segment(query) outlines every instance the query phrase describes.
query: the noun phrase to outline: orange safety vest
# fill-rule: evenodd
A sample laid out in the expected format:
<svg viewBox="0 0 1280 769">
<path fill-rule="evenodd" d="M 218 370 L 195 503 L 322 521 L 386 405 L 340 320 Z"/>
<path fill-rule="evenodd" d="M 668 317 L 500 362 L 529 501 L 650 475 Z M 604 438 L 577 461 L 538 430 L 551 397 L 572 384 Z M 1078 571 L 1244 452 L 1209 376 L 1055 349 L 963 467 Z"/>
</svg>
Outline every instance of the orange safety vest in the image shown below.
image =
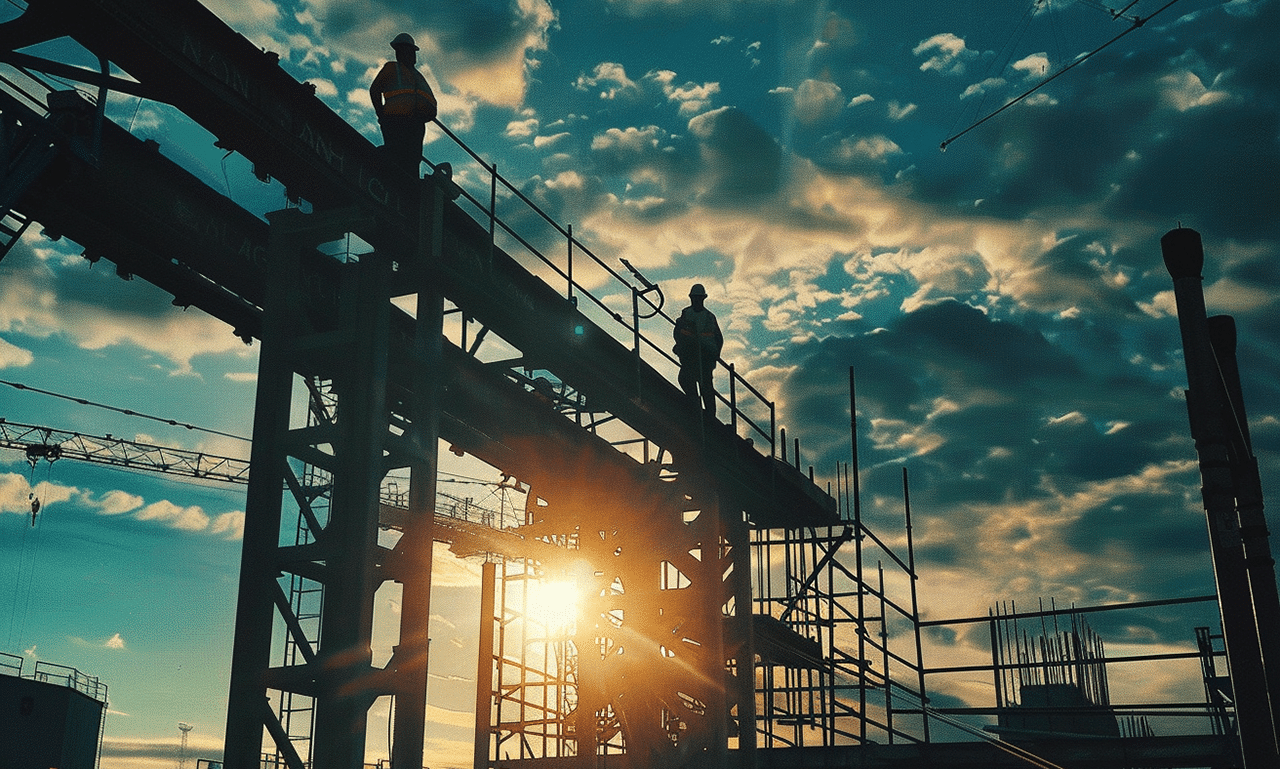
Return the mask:
<svg viewBox="0 0 1280 769">
<path fill-rule="evenodd" d="M 401 116 L 414 116 L 426 121 L 433 119 L 437 111 L 437 103 L 434 95 L 422 74 L 415 69 L 405 67 L 396 62 L 388 62 L 374 79 L 374 88 L 380 92 L 384 101 L 383 114 Z M 412 83 L 406 83 L 405 73 L 407 69 L 412 75 Z"/>
</svg>

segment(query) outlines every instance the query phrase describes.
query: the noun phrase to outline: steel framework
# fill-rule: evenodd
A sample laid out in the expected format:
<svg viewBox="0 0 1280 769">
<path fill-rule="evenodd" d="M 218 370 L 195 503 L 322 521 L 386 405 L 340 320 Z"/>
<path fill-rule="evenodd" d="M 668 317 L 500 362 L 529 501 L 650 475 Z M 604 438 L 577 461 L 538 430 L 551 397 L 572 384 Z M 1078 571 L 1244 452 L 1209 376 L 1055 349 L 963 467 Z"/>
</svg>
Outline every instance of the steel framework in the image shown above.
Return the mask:
<svg viewBox="0 0 1280 769">
<path fill-rule="evenodd" d="M 769 765 L 772 748 L 829 750 L 876 742 L 928 747 L 930 720 L 946 715 L 929 705 L 921 646 L 910 506 L 904 470 L 907 555 L 897 554 L 861 520 L 856 449 L 832 499 L 801 471 L 798 440 L 791 456 L 771 403 L 728 365 L 728 423 L 700 419 L 669 380 L 668 325 L 653 340 L 640 321 L 671 318 L 649 299 L 655 287 L 632 269 L 633 284 L 533 206 L 566 253 L 553 258 L 499 215 L 498 186 L 527 199 L 459 141 L 460 162 L 478 162 L 491 183 L 487 202 L 456 187 L 444 162 L 423 179 L 386 166 L 379 152 L 263 53 L 193 0 L 33 0 L 25 14 L 5 26 L 6 60 L 23 74 L 2 101 L 4 165 L 0 258 L 32 221 L 82 244 L 89 260 L 110 259 L 122 277 L 139 276 L 225 321 L 242 337 L 262 341 L 227 731 L 227 767 L 257 767 L 266 741 L 290 769 L 359 766 L 368 709 L 375 698 L 395 697 L 394 767 L 417 769 L 423 762 L 431 562 L 439 439 L 529 485 L 524 519 L 507 539 L 460 526 L 448 534 L 458 551 L 484 555 L 475 765 L 618 766 Z M 263 222 L 207 188 L 103 117 L 110 88 L 173 104 L 313 207 L 276 212 Z M 373 595 L 388 580 L 404 586 L 400 642 L 388 664 L 375 667 L 370 652 Z M 68 34 L 99 58 L 99 72 L 36 59 L 15 49 Z M 530 606 L 549 583 L 574 582 L 583 599 L 575 620 L 557 627 Z M 95 85 L 97 100 L 26 87 L 39 69 Z M 391 467 L 411 471 L 406 510 L 392 512 L 380 503 L 380 485 Z M 316 248 L 351 232 L 374 245 L 370 254 L 338 261 Z M 1238 502 L 1251 527 L 1255 571 L 1263 567 L 1256 536 L 1262 498 L 1245 491 Z M 631 305 L 615 307 L 582 286 L 599 279 L 624 288 Z M 405 313 L 391 299 L 416 295 L 417 312 Z M 1247 466 L 1247 436 L 1227 453 Z M 110 76 L 112 62 L 135 80 Z"/>
</svg>

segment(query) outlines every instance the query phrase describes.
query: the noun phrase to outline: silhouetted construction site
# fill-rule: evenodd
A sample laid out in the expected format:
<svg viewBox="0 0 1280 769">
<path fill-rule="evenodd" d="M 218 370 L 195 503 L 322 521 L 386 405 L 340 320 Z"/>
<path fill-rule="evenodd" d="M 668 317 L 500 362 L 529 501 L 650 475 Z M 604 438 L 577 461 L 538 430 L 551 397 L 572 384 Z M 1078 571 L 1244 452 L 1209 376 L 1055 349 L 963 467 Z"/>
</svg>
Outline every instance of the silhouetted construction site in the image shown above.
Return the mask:
<svg viewBox="0 0 1280 769">
<path fill-rule="evenodd" d="M 1204 318 L 1198 235 L 1180 227 L 1163 241 L 1178 297 L 1218 593 L 1112 606 L 996 605 L 988 616 L 921 620 L 908 477 L 902 472 L 903 530 L 876 533 L 861 518 L 854 362 L 848 376 L 850 457 L 824 489 L 763 393 L 726 364 L 715 419 L 703 414 L 674 383 L 670 316 L 641 272 L 607 264 L 456 138 L 418 174 L 396 167 L 277 62 L 194 0 L 32 0 L 24 15 L 3 26 L 2 258 L 31 224 L 81 245 L 86 259 L 111 261 L 120 275 L 148 281 L 261 345 L 249 463 L 0 421 L 0 442 L 37 460 L 78 459 L 247 484 L 247 499 L 223 762 L 226 769 L 363 767 L 369 708 L 390 698 L 395 716 L 388 766 L 406 769 L 432 765 L 424 749 L 434 542 L 481 561 L 474 767 L 1265 767 L 1278 765 L 1273 693 L 1280 665 L 1276 585 L 1228 321 Z M 110 90 L 175 106 L 303 203 L 259 219 L 104 117 Z M 1185 629 L 1195 652 L 1110 659 L 1090 616 L 1216 601 L 1223 626 Z M 1107 676 L 1112 666 L 1173 659 L 1195 666 L 1205 697 L 1189 702 L 1113 702 Z M 440 445 L 494 467 L 526 500 L 514 516 L 476 508 L 437 489 Z M 933 666 L 924 658 L 922 633 L 979 624 L 991 633 L 991 659 L 980 664 Z M 383 666 L 371 657 L 376 592 L 388 582 L 403 591 L 397 647 Z M 931 682 L 977 672 L 993 682 L 988 706 L 938 706 L 929 697 Z M 102 61 L 98 72 L 24 54 L 21 49 L 67 35 Z M 553 620 L 542 605 L 566 582 L 578 598 L 573 615 Z M 90 94 L 51 87 L 49 76 L 79 81 Z M 408 474 L 408 489 L 387 487 L 389 472 Z M 369 249 L 334 252 L 354 234 Z"/>
</svg>

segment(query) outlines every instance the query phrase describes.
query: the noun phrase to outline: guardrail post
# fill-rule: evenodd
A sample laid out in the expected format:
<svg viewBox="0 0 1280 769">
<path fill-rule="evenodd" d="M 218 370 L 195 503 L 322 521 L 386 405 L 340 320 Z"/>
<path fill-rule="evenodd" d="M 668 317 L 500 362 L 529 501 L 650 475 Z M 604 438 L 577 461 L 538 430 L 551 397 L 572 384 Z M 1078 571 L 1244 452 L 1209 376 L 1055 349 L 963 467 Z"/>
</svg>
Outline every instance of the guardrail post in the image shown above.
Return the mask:
<svg viewBox="0 0 1280 769">
<path fill-rule="evenodd" d="M 735 363 L 728 363 L 729 373 L 730 407 L 731 407 L 731 426 L 735 433 L 737 432 L 738 412 L 736 401 L 736 376 Z"/>
<path fill-rule="evenodd" d="M 489 260 L 488 269 L 492 270 L 494 250 L 496 247 L 495 241 L 496 229 L 496 195 L 498 174 L 496 161 L 490 165 L 489 169 L 491 173 L 491 192 L 489 214 L 489 235 L 490 239 L 489 248 Z"/>
<path fill-rule="evenodd" d="M 770 414 L 770 452 L 771 457 L 776 457 L 776 408 L 774 402 L 769 402 Z"/>
</svg>

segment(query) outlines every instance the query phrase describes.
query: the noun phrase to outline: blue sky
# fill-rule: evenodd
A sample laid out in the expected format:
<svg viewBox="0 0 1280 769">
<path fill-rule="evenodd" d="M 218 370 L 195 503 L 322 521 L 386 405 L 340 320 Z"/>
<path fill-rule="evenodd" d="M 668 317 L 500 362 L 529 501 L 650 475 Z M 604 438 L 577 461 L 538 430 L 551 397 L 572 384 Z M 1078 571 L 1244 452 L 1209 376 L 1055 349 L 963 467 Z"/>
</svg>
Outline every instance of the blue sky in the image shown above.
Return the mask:
<svg viewBox="0 0 1280 769">
<path fill-rule="evenodd" d="M 766 0 L 605 0 L 415 3 L 380 0 L 217 1 L 209 7 L 259 46 L 281 53 L 282 64 L 364 134 L 379 141 L 366 86 L 400 30 L 416 36 L 422 68 L 441 100 L 440 120 L 605 260 L 625 258 L 661 284 L 676 308 L 691 282 L 703 282 L 728 338 L 724 355 L 778 403 L 780 417 L 824 478 L 848 455 L 847 367 L 857 369 L 864 500 L 872 524 L 898 536 L 901 466 L 910 468 L 925 617 L 978 615 L 999 600 L 1095 603 L 1205 594 L 1214 589 L 1181 390 L 1185 383 L 1171 288 L 1157 240 L 1180 222 L 1204 235 L 1205 283 L 1209 312 L 1235 315 L 1254 442 L 1268 490 L 1280 465 L 1280 328 L 1276 321 L 1280 137 L 1276 0 L 1180 0 L 1132 34 L 940 152 L 940 142 L 1127 28 L 1095 3 L 1066 0 L 883 4 Z M 111 686 L 107 769 L 151 757 L 157 767 L 172 759 L 179 719 L 193 724 L 193 754 L 216 752 L 223 725 L 243 491 L 63 462 L 30 470 L 18 452 L 0 454 L 0 649 L 78 667 Z M 0 378 L 242 436 L 250 433 L 256 352 L 200 311 L 174 309 L 167 294 L 82 259 L 76 244 L 40 238 L 35 229 L 0 264 Z M 448 560 L 437 590 L 433 652 L 436 766 L 467 750 L 477 565 Z M 281 186 L 256 182 L 242 157 L 224 158 L 209 136 L 166 106 L 115 95 L 110 116 L 255 214 L 285 206 Z M 246 443 L 0 386 L 0 418 L 243 456 Z M 1099 627 L 1112 649 L 1186 647 L 1212 615 L 1192 608 Z M 983 638 L 930 635 L 928 654 L 983 657 Z M 80 64 L 91 61 L 64 42 L 38 52 Z M 25 515 L 32 482 L 46 505 L 35 529 Z M 430 131 L 427 157 L 451 157 L 447 141 Z M 1143 675 L 1152 697 L 1183 685 Z M 1140 0 L 1128 13 L 1148 16 L 1166 3 Z M 970 681 L 947 692 L 963 699 L 982 687 Z M 481 467 L 455 471 L 496 481 Z M 487 183 L 460 165 L 462 181 Z"/>
</svg>

